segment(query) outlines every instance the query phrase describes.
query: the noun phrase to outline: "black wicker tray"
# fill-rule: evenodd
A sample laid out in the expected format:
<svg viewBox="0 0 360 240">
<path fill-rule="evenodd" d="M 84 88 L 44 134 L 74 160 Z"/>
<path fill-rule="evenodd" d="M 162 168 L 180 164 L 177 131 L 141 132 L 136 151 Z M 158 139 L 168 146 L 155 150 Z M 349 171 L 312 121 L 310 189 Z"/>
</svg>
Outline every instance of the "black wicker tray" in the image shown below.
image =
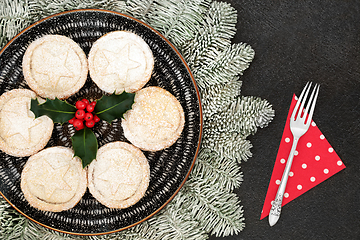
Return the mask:
<svg viewBox="0 0 360 240">
<path fill-rule="evenodd" d="M 84 235 L 93 235 L 109 233 L 119 231 L 135 225 L 151 217 L 166 205 L 178 192 L 186 180 L 193 166 L 200 147 L 202 131 L 202 116 L 199 91 L 189 69 L 184 60 L 174 46 L 158 32 L 140 21 L 126 15 L 104 10 L 76 10 L 58 14 L 39 21 L 24 30 L 8 43 L 0 52 L 0 94 L 16 88 L 28 88 L 22 74 L 22 57 L 28 45 L 37 38 L 49 34 L 59 34 L 72 38 L 88 54 L 93 43 L 100 37 L 109 31 L 124 30 L 134 32 L 143 38 L 151 48 L 155 59 L 155 64 L 152 76 L 147 86 L 159 86 L 171 92 L 180 102 L 184 110 L 186 123 L 182 135 L 174 145 L 162 151 L 154 152 L 144 152 L 149 161 L 151 172 L 149 187 L 144 197 L 134 206 L 121 210 L 107 208 L 94 199 L 91 194 L 87 191 L 81 200 L 73 209 L 57 213 L 40 211 L 30 206 L 24 197 L 20 188 L 21 171 L 28 158 L 16 158 L 0 151 L 0 193 L 10 204 L 26 217 L 48 228 L 66 233 Z M 123 135 L 120 121 L 115 121 L 111 125 L 104 122 L 95 127 L 94 131 L 99 143 L 99 147 L 109 142 L 116 141 L 127 141 Z M 71 147 L 71 136 L 75 130 L 68 124 L 55 124 L 53 135 L 47 146 L 64 146 Z M 88 78 L 86 84 L 78 93 L 70 97 L 67 101 L 72 104 L 80 98 L 96 99 L 101 97 L 104 93 Z"/>
</svg>

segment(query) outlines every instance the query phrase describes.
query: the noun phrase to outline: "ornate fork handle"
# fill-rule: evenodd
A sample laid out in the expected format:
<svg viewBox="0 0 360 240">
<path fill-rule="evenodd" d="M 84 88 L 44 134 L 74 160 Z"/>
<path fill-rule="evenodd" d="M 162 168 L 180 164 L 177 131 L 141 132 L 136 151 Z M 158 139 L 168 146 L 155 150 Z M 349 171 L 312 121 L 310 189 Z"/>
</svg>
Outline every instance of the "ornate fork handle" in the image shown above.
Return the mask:
<svg viewBox="0 0 360 240">
<path fill-rule="evenodd" d="M 282 177 L 277 193 L 275 199 L 272 204 L 272 207 L 269 214 L 269 225 L 271 226 L 275 225 L 278 220 L 280 216 L 282 203 L 284 194 L 292 163 L 294 155 L 299 138 L 294 136 L 294 138 L 292 146 Z"/>
</svg>

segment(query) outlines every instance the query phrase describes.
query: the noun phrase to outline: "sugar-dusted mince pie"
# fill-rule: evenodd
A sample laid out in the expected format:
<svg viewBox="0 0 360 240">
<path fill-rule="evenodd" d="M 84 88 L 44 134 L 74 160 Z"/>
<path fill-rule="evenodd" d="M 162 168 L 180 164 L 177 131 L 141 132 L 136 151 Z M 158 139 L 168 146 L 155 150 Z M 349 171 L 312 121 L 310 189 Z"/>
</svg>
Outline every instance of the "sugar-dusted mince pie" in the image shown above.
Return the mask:
<svg viewBox="0 0 360 240">
<path fill-rule="evenodd" d="M 91 194 L 102 204 L 110 208 L 126 208 L 138 202 L 144 195 L 149 184 L 150 172 L 148 161 L 142 151 L 130 144 L 118 141 L 109 143 L 99 148 L 96 159 L 89 165 L 88 172 L 88 187 Z"/>
<path fill-rule="evenodd" d="M 77 157 L 73 157 L 74 153 L 72 149 L 59 146 L 47 148 L 31 156 L 25 165 L 21 175 L 21 188 L 29 204 L 40 210 L 57 212 L 70 209 L 78 203 L 86 191 L 87 185 L 87 175 L 86 170 L 82 168 L 81 160 Z"/>
<path fill-rule="evenodd" d="M 46 35 L 31 43 L 24 54 L 23 61 L 23 71 L 25 79 L 30 88 L 43 98 L 55 99 L 55 97 L 62 99 L 67 98 L 77 92 L 84 84 L 87 78 L 88 68 L 87 58 L 85 54 L 78 44 L 68 37 L 59 35 Z"/>
<path fill-rule="evenodd" d="M 145 41 L 139 36 L 133 33 L 126 31 L 115 31 L 106 34 L 97 40 L 93 45 L 90 51 L 88 60 L 89 62 L 89 69 L 92 80 L 96 83 L 98 87 L 108 93 L 116 93 L 118 94 L 124 91 L 129 92 L 135 92 L 142 88 L 147 83 L 151 76 L 154 65 L 154 59 L 151 50 Z"/>
<path fill-rule="evenodd" d="M 31 99 L 35 99 L 36 95 L 33 91 L 24 89 L 15 89 L 0 95 L 0 149 L 6 153 L 18 157 L 29 156 L 44 148 L 48 142 L 52 134 L 53 128 L 53 121 L 48 116 L 42 116 L 35 119 L 34 113 L 30 111 L 30 105 Z"/>
<path fill-rule="evenodd" d="M 124 115 L 124 119 L 122 119 L 122 125 L 125 137 L 134 145 L 141 149 L 149 151 L 157 151 L 171 146 L 179 137 L 183 129 L 185 120 L 182 106 L 176 98 L 169 92 L 159 87 L 147 87 L 137 92 L 135 96 L 134 103 L 131 110 L 127 111 Z"/>
</svg>

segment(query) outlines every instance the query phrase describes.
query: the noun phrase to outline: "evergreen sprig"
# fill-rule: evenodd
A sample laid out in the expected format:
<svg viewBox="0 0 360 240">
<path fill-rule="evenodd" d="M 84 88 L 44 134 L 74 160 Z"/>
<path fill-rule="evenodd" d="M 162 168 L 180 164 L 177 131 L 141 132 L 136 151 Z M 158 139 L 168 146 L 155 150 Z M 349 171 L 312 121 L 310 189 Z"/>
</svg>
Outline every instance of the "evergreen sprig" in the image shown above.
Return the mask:
<svg viewBox="0 0 360 240">
<path fill-rule="evenodd" d="M 17 0 L 3 0 L 1 4 L 0 11 L 0 48 L 4 46 L 8 41 L 24 28 L 31 23 L 31 19 L 29 15 L 29 10 L 28 6 L 25 1 Z"/>
<path fill-rule="evenodd" d="M 173 201 L 170 205 L 166 207 L 165 211 L 164 211 L 155 218 L 150 220 L 150 223 L 156 227 L 157 233 L 157 239 L 162 240 L 184 239 L 191 240 L 204 240 L 208 238 L 207 232 L 199 225 L 199 221 L 195 219 L 189 214 L 184 214 L 183 209 L 178 205 L 176 201 Z"/>
<path fill-rule="evenodd" d="M 15 209 L 10 206 L 1 196 L 0 198 L 0 227 L 1 225 L 0 232 L 0 238 L 3 239 L 20 239 L 20 238 L 25 227 L 27 223 L 27 222 L 26 218 L 18 214 Z"/>
<path fill-rule="evenodd" d="M 208 9 L 211 1 L 209 0 L 165 0 L 161 1 L 154 1 L 153 11 L 148 13 L 148 23 L 153 27 L 159 31 L 175 45 L 180 46 L 190 40 L 194 38 L 199 29 L 200 22 L 202 21 L 204 12 Z"/>
<path fill-rule="evenodd" d="M 154 9 L 155 5 L 153 0 L 133 0 L 127 2 L 126 12 L 136 18 L 145 22 L 147 22 L 148 16 L 148 14 L 154 11 Z"/>
<path fill-rule="evenodd" d="M 258 128 L 265 127 L 273 118 L 274 112 L 270 104 L 265 100 L 255 97 L 246 97 L 239 95 L 242 82 L 239 77 L 249 66 L 255 53 L 251 46 L 244 43 L 232 44 L 231 41 L 236 32 L 237 12 L 230 4 L 208 0 L 86 0 L 5 0 L 4 4 L 0 5 L 0 46 L 2 46 L 24 27 L 44 17 L 67 10 L 86 8 L 97 8 L 113 10 L 129 14 L 149 24 L 163 34 L 180 50 L 192 71 L 200 89 L 204 112 L 204 132 L 202 148 L 190 177 L 178 194 L 164 209 L 147 221 L 121 232 L 102 236 L 81 237 L 63 234 L 49 230 L 21 216 L 0 197 L 0 239 L 45 239 L 49 240 L 72 239 L 115 240 L 119 239 L 132 240 L 190 239 L 202 240 L 208 238 L 208 234 L 219 236 L 226 236 L 239 233 L 244 227 L 243 211 L 240 200 L 232 191 L 241 185 L 242 177 L 239 162 L 251 157 L 251 143 L 247 138 L 250 134 L 255 134 Z"/>
<path fill-rule="evenodd" d="M 202 90 L 210 87 L 215 84 L 226 83 L 233 79 L 240 74 L 241 76 L 245 70 L 249 67 L 250 63 L 254 57 L 255 53 L 251 46 L 244 43 L 238 44 L 233 44 L 223 51 L 219 51 L 218 54 L 211 55 L 207 55 L 204 59 L 205 64 L 200 68 L 197 68 L 193 70 L 194 77 L 196 78 L 198 85 Z"/>
<path fill-rule="evenodd" d="M 258 128 L 266 127 L 274 116 L 274 112 L 269 103 L 265 100 L 254 97 L 242 97 L 238 98 L 232 102 L 221 111 L 207 116 L 204 122 L 204 130 L 203 147 L 212 149 L 222 156 L 231 159 L 236 159 L 237 161 L 246 160 L 252 156 L 250 150 L 252 146 L 249 140 L 245 139 L 250 135 L 255 134 Z M 214 98 L 214 102 L 218 99 Z"/>
<path fill-rule="evenodd" d="M 199 32 L 197 32 L 194 38 L 189 42 L 181 46 L 182 53 L 187 60 L 187 62 L 193 71 L 207 64 L 208 58 L 213 59 L 217 56 L 219 52 L 223 51 L 231 45 L 231 40 L 236 32 L 236 21 L 237 17 L 236 10 L 227 3 L 219 2 L 212 2 L 209 9 L 204 13 Z"/>
<path fill-rule="evenodd" d="M 243 180 L 243 176 L 238 165 L 235 161 L 230 161 L 226 158 L 221 156 L 211 149 L 203 148 L 200 152 L 198 156 L 197 161 L 191 174 L 191 177 L 197 177 L 202 179 L 206 179 L 211 184 L 220 183 L 220 188 L 230 192 L 236 188 L 240 187 Z"/>
<path fill-rule="evenodd" d="M 125 1 L 119 0 L 87 0 L 89 1 L 81 0 L 28 0 L 28 5 L 30 17 L 34 21 L 40 20 L 42 18 L 61 12 L 69 10 L 80 9 L 92 8 L 97 9 L 106 9 L 115 11 L 124 12 L 125 10 Z M 4 0 L 7 1 L 12 1 L 10 0 Z"/>
<path fill-rule="evenodd" d="M 182 208 L 189 212 L 194 219 L 196 219 L 205 231 L 218 236 L 226 236 L 236 234 L 244 229 L 243 216 L 243 211 L 238 198 L 235 193 L 224 190 L 218 182 L 214 183 L 213 187 L 209 188 L 207 180 L 199 177 L 191 177 L 183 187 L 184 189 L 174 201 L 178 200 Z"/>
<path fill-rule="evenodd" d="M 240 89 L 243 83 L 237 79 L 239 78 L 237 77 L 225 84 L 215 84 L 210 88 L 202 90 L 202 98 L 203 108 L 204 120 L 206 121 L 214 115 L 223 111 L 228 108 L 230 104 L 236 100 L 240 95 Z"/>
</svg>

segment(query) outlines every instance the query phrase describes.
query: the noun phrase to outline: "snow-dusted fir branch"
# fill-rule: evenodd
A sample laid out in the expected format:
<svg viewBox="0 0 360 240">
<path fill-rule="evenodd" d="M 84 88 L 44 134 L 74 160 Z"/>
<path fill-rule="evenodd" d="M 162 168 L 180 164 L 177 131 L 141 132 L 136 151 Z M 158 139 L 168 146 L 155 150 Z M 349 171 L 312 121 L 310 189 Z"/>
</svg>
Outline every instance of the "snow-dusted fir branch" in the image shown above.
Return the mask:
<svg viewBox="0 0 360 240">
<path fill-rule="evenodd" d="M 258 97 L 248 96 L 243 96 L 236 101 L 232 102 L 228 110 L 230 114 L 228 119 L 231 123 L 229 125 L 229 129 L 240 129 L 241 134 L 246 137 L 252 134 L 255 134 L 258 128 L 262 128 L 267 126 L 269 122 L 273 119 L 275 113 L 270 104 L 267 100 L 262 99 Z"/>
<path fill-rule="evenodd" d="M 165 211 L 162 211 L 160 215 L 150 220 L 150 224 L 156 226 L 158 237 L 159 240 L 171 240 L 175 239 L 198 240 L 204 240 L 208 238 L 208 233 L 199 226 L 199 221 L 193 218 L 192 216 L 181 211 L 182 207 L 176 204 L 180 202 L 173 201 L 166 207 Z"/>
<path fill-rule="evenodd" d="M 256 133 L 258 127 L 263 127 L 267 126 L 268 122 L 274 117 L 274 112 L 270 105 L 268 101 L 262 99 L 257 97 L 246 97 L 242 96 L 238 98 L 221 111 L 214 114 L 205 121 L 205 125 L 212 131 L 213 130 L 219 132 L 237 132 L 241 134 L 244 138 L 252 134 Z M 213 100 L 216 101 L 216 98 Z"/>
<path fill-rule="evenodd" d="M 58 232 L 53 231 L 45 228 L 36 223 L 29 220 L 27 220 L 27 224 L 26 227 L 24 227 L 21 239 L 30 240 L 36 240 L 40 239 L 45 240 L 81 240 L 81 237 L 77 236 L 73 236 L 66 234 Z"/>
<path fill-rule="evenodd" d="M 224 190 L 219 183 L 215 183 L 210 186 L 208 185 L 207 181 L 201 178 L 193 177 L 188 180 L 184 186 L 184 190 L 177 199 L 177 201 L 182 202 L 181 207 L 190 213 L 193 219 L 198 220 L 200 224 L 205 231 L 217 236 L 226 236 L 235 234 L 239 232 L 244 228 L 243 217 L 243 211 L 238 198 L 235 193 L 229 192 Z"/>
<path fill-rule="evenodd" d="M 0 232 L 0 239 L 20 239 L 21 236 L 23 232 L 24 227 L 26 226 L 27 222 L 26 218 L 18 214 L 14 208 L 12 208 L 0 195 L 0 227 L 1 225 Z"/>
<path fill-rule="evenodd" d="M 88 240 L 160 240 L 160 239 L 157 233 L 157 229 L 154 228 L 149 222 L 150 221 L 146 221 L 133 227 L 120 232 L 99 236 L 92 236 L 85 238 Z"/>
<path fill-rule="evenodd" d="M 28 4 L 31 16 L 34 22 L 35 21 L 48 16 L 65 11 L 69 10 L 80 9 L 92 8 L 99 9 L 106 9 L 115 11 L 124 12 L 125 10 L 125 1 L 119 0 L 86 0 L 88 1 L 80 0 L 28 0 Z"/>
<path fill-rule="evenodd" d="M 216 114 L 225 110 L 229 108 L 230 104 L 235 101 L 240 94 L 240 90 L 242 85 L 242 81 L 238 80 L 238 77 L 236 77 L 225 84 L 217 84 L 213 85 L 209 88 L 203 90 L 201 95 L 202 99 L 204 120 L 207 121 L 207 119 L 212 117 L 212 115 Z"/>
<path fill-rule="evenodd" d="M 153 27 L 159 31 L 175 45 L 180 46 L 186 42 L 194 38 L 195 34 L 199 31 L 199 25 L 203 18 L 203 14 L 208 8 L 211 0 L 164 0 L 160 1 L 156 1 L 152 11 L 148 15 L 147 22 Z"/>
<path fill-rule="evenodd" d="M 238 161 L 239 163 L 243 160 L 245 161 L 249 159 L 252 155 L 251 151 L 252 145 L 249 140 L 245 139 L 242 135 L 237 132 L 223 131 L 219 131 L 215 128 L 214 130 L 207 130 L 207 128 L 204 128 L 203 147 L 206 148 L 210 148 L 222 157 L 227 159 L 229 161 Z M 205 127 L 211 127 L 214 125 L 205 125 Z"/>
<path fill-rule="evenodd" d="M 222 83 L 223 85 L 236 77 L 236 76 L 241 75 L 249 66 L 254 57 L 255 53 L 251 46 L 243 43 L 238 44 L 234 44 L 229 47 L 225 50 L 221 52 L 216 56 L 204 56 L 204 62 L 208 63 L 203 65 L 203 67 L 193 70 L 194 76 L 200 88 L 203 89 L 211 87 L 213 85 Z"/>
<path fill-rule="evenodd" d="M 6 43 L 8 41 L 24 28 L 30 24 L 31 20 L 29 17 L 29 13 L 28 6 L 25 1 L 17 0 L 2 0 L 0 11 L 0 47 L 3 47 Z"/>
<path fill-rule="evenodd" d="M 240 166 L 235 161 L 231 161 L 221 156 L 211 149 L 203 148 L 200 152 L 193 170 L 192 169 L 191 177 L 199 178 L 204 179 L 208 179 L 208 183 L 210 186 L 216 183 L 219 183 L 221 188 L 229 192 L 233 191 L 235 188 L 239 188 L 243 180 L 243 176 L 240 170 Z"/>
<path fill-rule="evenodd" d="M 208 238 L 207 232 L 202 229 L 198 221 L 193 219 L 192 216 L 182 209 L 181 205 L 181 201 L 174 200 L 167 205 L 160 213 L 151 218 L 147 221 L 140 224 L 132 228 L 126 230 L 122 232 L 105 236 L 101 240 L 148 240 L 171 240 L 175 239 L 198 240 L 204 240 Z M 176 200 L 181 194 L 175 198 Z"/>
<path fill-rule="evenodd" d="M 203 147 L 212 149 L 222 156 L 230 159 L 245 160 L 252 156 L 250 150 L 252 147 L 251 142 L 245 139 L 250 135 L 256 133 L 257 129 L 265 127 L 274 118 L 274 112 L 270 105 L 267 101 L 260 98 L 252 97 L 243 97 L 243 96 L 234 100 L 220 111 L 214 113 L 209 111 L 207 116 L 204 122 L 204 130 Z M 216 103 L 221 101 L 220 95 L 213 94 L 211 99 Z M 217 105 L 210 102 L 208 105 Z"/>
<path fill-rule="evenodd" d="M 155 6 L 154 1 L 155 0 L 133 0 L 127 2 L 126 12 L 130 15 L 136 18 L 145 22 L 147 22 L 148 13 L 152 12 L 153 11 Z"/>
<path fill-rule="evenodd" d="M 215 59 L 219 52 L 223 51 L 230 46 L 232 37 L 236 34 L 236 20 L 237 18 L 236 11 L 230 4 L 221 2 L 212 2 L 209 10 L 204 13 L 201 29 L 196 33 L 195 38 L 181 46 L 180 50 L 181 50 L 189 65 L 193 71 L 206 64 L 208 58 Z"/>
</svg>

